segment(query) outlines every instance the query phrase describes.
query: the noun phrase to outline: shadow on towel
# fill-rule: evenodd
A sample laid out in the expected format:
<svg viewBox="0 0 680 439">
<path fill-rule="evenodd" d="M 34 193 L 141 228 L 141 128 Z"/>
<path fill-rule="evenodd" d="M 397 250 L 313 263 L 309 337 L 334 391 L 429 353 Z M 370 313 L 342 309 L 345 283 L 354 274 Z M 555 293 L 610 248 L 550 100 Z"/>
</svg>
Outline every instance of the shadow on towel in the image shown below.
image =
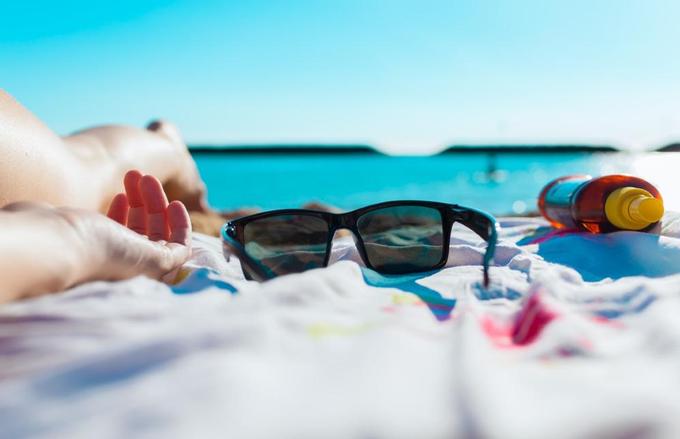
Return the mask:
<svg viewBox="0 0 680 439">
<path fill-rule="evenodd" d="M 538 244 L 538 254 L 547 261 L 571 267 L 580 273 L 585 281 L 598 281 L 608 278 L 615 279 L 630 276 L 662 277 L 680 273 L 680 239 L 639 232 L 624 231 L 606 234 L 575 233 L 555 236 Z"/>
<path fill-rule="evenodd" d="M 439 292 L 417 283 L 417 281 L 431 275 L 436 272 L 430 272 L 405 275 L 382 275 L 372 270 L 362 267 L 362 273 L 366 284 L 374 287 L 387 288 L 394 288 L 414 294 L 424 302 L 438 321 L 444 321 L 449 319 L 452 311 L 457 300 L 443 297 Z"/>
</svg>

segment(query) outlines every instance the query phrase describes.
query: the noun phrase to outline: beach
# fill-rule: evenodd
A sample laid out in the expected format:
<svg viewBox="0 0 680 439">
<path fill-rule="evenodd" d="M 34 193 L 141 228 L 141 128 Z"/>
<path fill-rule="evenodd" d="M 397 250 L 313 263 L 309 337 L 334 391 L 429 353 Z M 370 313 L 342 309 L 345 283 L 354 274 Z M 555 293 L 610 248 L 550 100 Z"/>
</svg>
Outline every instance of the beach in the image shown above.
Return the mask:
<svg viewBox="0 0 680 439">
<path fill-rule="evenodd" d="M 3 2 L 0 26 L 0 439 L 680 439 L 680 222 L 680 1 L 503 1 L 207 1 L 173 0 L 97 2 Z"/>
</svg>

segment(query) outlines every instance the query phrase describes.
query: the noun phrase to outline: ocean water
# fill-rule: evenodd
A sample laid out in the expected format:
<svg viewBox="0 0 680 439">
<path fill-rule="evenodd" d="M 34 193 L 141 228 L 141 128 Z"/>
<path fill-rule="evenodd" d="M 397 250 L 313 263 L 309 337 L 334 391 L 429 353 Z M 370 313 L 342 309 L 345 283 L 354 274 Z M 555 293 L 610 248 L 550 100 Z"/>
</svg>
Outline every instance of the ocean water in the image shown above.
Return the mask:
<svg viewBox="0 0 680 439">
<path fill-rule="evenodd" d="M 498 215 L 531 213 L 536 211 L 536 199 L 542 187 L 553 178 L 574 173 L 597 175 L 616 173 L 630 173 L 647 179 L 661 189 L 667 209 L 680 210 L 680 153 L 499 153 L 492 155 L 485 153 L 454 154 L 431 156 L 411 156 L 296 154 L 287 155 L 194 153 L 200 172 L 207 184 L 209 201 L 218 208 L 227 209 L 250 206 L 266 209 L 298 207 L 310 201 L 326 203 L 347 210 L 382 201 L 401 199 L 420 199 L 456 203 L 485 210 Z"/>
</svg>

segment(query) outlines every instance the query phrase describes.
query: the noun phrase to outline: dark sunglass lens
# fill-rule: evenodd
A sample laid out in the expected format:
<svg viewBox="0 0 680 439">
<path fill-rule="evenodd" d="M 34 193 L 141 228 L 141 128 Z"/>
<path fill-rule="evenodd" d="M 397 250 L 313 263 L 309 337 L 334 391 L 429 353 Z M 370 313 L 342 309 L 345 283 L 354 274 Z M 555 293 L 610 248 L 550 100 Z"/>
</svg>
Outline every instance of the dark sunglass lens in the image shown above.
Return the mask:
<svg viewBox="0 0 680 439">
<path fill-rule="evenodd" d="M 248 223 L 244 229 L 245 250 L 247 254 L 267 267 L 276 275 L 295 273 L 323 266 L 326 257 L 329 229 L 326 221 L 316 216 L 304 215 L 280 215 L 278 216 L 261 218 Z"/>
<path fill-rule="evenodd" d="M 421 206 L 395 206 L 372 211 L 361 216 L 357 223 L 358 230 L 362 238 L 369 262 L 376 270 L 386 273 L 399 273 L 424 271 L 434 268 L 442 259 L 444 251 L 443 246 L 444 237 L 442 216 L 439 210 L 433 208 Z"/>
</svg>

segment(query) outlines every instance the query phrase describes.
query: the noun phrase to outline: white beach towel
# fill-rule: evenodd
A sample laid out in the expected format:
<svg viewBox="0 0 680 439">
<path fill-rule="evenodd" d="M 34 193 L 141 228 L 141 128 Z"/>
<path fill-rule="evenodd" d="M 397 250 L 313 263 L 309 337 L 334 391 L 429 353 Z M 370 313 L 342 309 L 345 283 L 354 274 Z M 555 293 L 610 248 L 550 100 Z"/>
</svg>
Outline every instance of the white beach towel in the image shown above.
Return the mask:
<svg viewBox="0 0 680 439">
<path fill-rule="evenodd" d="M 480 286 L 482 242 L 465 228 L 454 228 L 448 268 L 427 275 L 386 277 L 362 268 L 350 238 L 335 243 L 331 267 L 283 277 L 263 284 L 244 281 L 237 260 L 224 261 L 218 239 L 197 235 L 190 275 L 174 288 L 142 277 L 123 282 L 85 284 L 68 292 L 0 307 L 0 437 L 118 438 L 123 437 L 176 438 L 583 438 L 680 437 L 680 216 L 667 213 L 661 235 L 627 232 L 606 235 L 554 234 L 538 219 L 505 219 L 488 291 Z"/>
</svg>

